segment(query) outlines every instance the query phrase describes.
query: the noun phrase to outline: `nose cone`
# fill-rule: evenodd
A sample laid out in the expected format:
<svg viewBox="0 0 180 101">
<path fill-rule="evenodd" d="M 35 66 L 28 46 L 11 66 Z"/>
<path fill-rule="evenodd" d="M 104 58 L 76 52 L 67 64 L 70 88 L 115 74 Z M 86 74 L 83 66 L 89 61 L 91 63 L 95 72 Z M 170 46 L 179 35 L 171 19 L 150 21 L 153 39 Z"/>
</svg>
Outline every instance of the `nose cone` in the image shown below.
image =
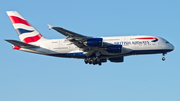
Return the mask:
<svg viewBox="0 0 180 101">
<path fill-rule="evenodd" d="M 169 48 L 172 52 L 174 50 L 174 46 L 171 44 L 170 43 Z"/>
<path fill-rule="evenodd" d="M 166 49 L 170 51 L 169 52 L 174 50 L 174 46 L 170 43 L 167 43 L 166 45 Z"/>
</svg>

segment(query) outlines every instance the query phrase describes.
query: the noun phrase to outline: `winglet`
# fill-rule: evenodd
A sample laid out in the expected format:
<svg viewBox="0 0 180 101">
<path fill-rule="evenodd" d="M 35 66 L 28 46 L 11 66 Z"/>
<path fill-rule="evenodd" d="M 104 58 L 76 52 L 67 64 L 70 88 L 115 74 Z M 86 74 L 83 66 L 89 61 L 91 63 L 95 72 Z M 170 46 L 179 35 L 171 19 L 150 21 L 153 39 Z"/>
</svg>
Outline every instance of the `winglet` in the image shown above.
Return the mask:
<svg viewBox="0 0 180 101">
<path fill-rule="evenodd" d="M 52 26 L 48 24 L 47 24 L 49 26 L 49 30 L 52 28 L 54 27 Z"/>
</svg>

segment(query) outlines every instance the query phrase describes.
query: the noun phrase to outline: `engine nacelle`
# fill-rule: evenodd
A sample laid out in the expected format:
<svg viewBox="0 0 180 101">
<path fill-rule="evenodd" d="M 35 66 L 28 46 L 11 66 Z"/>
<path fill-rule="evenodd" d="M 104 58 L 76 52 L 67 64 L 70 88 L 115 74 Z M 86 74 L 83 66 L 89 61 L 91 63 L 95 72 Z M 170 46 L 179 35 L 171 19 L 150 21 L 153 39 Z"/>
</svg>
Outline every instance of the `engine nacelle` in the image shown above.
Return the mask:
<svg viewBox="0 0 180 101">
<path fill-rule="evenodd" d="M 122 45 L 110 45 L 107 47 L 107 51 L 110 53 L 121 53 L 122 51 Z"/>
<path fill-rule="evenodd" d="M 107 62 L 107 59 L 100 59 L 101 62 Z"/>
<path fill-rule="evenodd" d="M 113 62 L 119 63 L 117 62 L 123 62 L 124 61 L 124 57 L 119 57 L 115 58 L 111 58 L 109 59 L 112 63 Z"/>
<path fill-rule="evenodd" d="M 87 40 L 87 45 L 90 46 L 102 46 L 103 44 L 103 39 L 101 38 L 92 38 Z"/>
</svg>

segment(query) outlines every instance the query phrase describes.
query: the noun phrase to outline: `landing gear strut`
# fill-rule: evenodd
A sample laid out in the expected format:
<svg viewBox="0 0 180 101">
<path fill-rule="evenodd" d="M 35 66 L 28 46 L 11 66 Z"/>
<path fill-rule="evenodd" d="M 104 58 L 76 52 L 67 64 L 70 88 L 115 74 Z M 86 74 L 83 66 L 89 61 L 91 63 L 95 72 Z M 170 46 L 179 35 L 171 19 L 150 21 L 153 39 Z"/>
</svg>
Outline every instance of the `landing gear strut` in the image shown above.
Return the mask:
<svg viewBox="0 0 180 101">
<path fill-rule="evenodd" d="M 163 53 L 163 55 L 162 60 L 165 61 L 165 57 L 164 57 L 166 53 Z"/>
</svg>

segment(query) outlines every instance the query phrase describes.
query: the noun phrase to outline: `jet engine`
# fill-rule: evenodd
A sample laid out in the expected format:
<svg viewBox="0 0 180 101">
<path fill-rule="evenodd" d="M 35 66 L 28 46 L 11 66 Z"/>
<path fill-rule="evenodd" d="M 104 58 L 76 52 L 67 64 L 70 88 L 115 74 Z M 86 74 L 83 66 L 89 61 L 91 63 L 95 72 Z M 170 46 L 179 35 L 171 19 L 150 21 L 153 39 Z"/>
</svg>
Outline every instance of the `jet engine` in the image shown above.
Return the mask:
<svg viewBox="0 0 180 101">
<path fill-rule="evenodd" d="M 91 38 L 87 40 L 86 44 L 89 46 L 97 46 L 101 47 L 103 44 L 103 39 L 101 38 Z"/>
<path fill-rule="evenodd" d="M 110 53 L 121 53 L 122 51 L 122 45 L 110 45 L 107 47 L 107 51 Z"/>
<path fill-rule="evenodd" d="M 124 57 L 119 57 L 115 58 L 111 58 L 109 59 L 112 63 L 113 62 L 119 63 L 117 62 L 123 62 L 124 61 Z"/>
</svg>

